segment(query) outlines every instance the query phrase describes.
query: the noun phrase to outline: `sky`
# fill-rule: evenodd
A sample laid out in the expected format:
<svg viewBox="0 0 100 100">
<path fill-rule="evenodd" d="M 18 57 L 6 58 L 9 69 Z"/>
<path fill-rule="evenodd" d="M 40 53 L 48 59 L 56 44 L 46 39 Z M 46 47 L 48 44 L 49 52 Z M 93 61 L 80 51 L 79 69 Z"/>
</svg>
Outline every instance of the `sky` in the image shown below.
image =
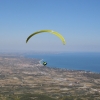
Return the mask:
<svg viewBox="0 0 100 100">
<path fill-rule="evenodd" d="M 42 52 L 40 51 L 47 52 L 100 52 L 100 0 L 0 0 L 0 51 L 34 51 L 32 52 L 37 51 Z M 64 37 L 66 41 L 66 45 L 63 45 L 60 39 L 54 35 L 49 33 L 43 33 L 36 35 L 29 40 L 27 44 L 26 45 L 26 40 L 28 36 L 34 32 L 43 29 L 48 29 L 53 30 L 58 32 Z"/>
</svg>

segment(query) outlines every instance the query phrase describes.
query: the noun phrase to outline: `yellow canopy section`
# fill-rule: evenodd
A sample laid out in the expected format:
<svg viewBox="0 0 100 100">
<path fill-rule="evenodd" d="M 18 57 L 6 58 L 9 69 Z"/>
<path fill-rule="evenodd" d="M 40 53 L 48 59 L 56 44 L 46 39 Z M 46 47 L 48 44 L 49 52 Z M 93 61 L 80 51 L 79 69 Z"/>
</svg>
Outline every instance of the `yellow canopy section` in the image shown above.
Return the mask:
<svg viewBox="0 0 100 100">
<path fill-rule="evenodd" d="M 41 33 L 46 32 L 51 33 L 55 35 L 60 38 L 63 44 L 65 45 L 66 43 L 64 37 L 59 33 L 55 31 L 51 30 L 42 30 L 35 32 L 28 37 L 26 41 L 26 44 L 30 38 L 35 35 Z"/>
</svg>

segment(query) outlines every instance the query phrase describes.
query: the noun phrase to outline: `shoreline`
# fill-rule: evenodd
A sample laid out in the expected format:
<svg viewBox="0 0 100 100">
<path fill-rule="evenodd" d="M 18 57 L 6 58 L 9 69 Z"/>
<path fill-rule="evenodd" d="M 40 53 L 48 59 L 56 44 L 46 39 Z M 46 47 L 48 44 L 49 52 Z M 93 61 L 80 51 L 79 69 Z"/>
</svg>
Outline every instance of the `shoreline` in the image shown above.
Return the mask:
<svg viewBox="0 0 100 100">
<path fill-rule="evenodd" d="M 100 74 L 99 72 L 95 72 L 86 70 L 82 70 L 78 69 L 80 70 L 72 69 L 63 68 L 55 67 L 51 67 L 47 65 L 48 66 L 44 66 L 52 69 L 62 70 L 67 71 L 76 72 L 89 73 Z M 40 65 L 42 65 L 41 62 L 43 59 L 42 59 L 38 61 Z M 31 58 L 34 59 L 36 58 Z"/>
<path fill-rule="evenodd" d="M 31 59 L 32 61 L 32 59 L 37 60 L 40 65 L 42 65 L 41 62 L 43 59 L 35 58 L 36 57 L 33 58 L 28 56 L 22 55 L 14 55 L 16 54 L 12 55 L 7 55 L 9 54 L 5 55 L 1 55 L 1 57 L 2 57 L 6 58 L 4 57 L 13 58 L 11 57 L 15 58 L 13 57 L 18 58 L 18 57 L 21 58 Z M 56 69 L 57 69 L 69 71 L 79 71 L 77 72 L 81 71 L 79 72 L 91 73 L 95 73 L 100 74 L 100 72 L 96 72 L 88 70 L 75 69 L 63 68 L 57 67 L 53 67 L 49 65 L 45 66 L 51 68 Z M 62 66 L 63 66 L 63 65 L 62 64 Z"/>
<path fill-rule="evenodd" d="M 100 56 L 96 54 L 97 55 L 93 54 L 92 55 L 90 54 L 84 54 L 86 55 L 82 54 L 78 54 L 78 56 L 75 52 L 75 54 L 70 53 L 72 54 L 64 55 L 65 54 L 54 55 L 50 54 L 48 55 L 40 54 L 42 55 L 38 54 L 26 55 L 26 57 L 31 58 L 42 60 L 43 59 L 48 63 L 47 66 L 49 66 L 53 68 L 61 68 L 63 67 L 64 69 L 75 70 L 80 70 L 89 71 L 97 73 L 100 73 L 100 67 L 99 69 L 100 64 L 100 60 L 99 62 Z"/>
</svg>

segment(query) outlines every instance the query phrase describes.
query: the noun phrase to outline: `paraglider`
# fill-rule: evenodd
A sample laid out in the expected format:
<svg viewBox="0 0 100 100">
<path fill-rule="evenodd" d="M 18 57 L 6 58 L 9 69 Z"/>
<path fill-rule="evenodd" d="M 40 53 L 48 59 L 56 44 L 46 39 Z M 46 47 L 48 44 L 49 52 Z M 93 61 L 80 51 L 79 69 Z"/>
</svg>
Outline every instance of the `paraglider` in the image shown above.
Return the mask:
<svg viewBox="0 0 100 100">
<path fill-rule="evenodd" d="M 55 31 L 51 30 L 39 30 L 41 31 L 37 31 L 32 34 L 27 38 L 26 43 L 27 43 L 30 38 L 35 35 L 40 33 L 47 32 L 51 33 L 55 35 L 60 38 L 63 44 L 65 45 L 66 43 L 64 37 L 59 33 Z"/>
<path fill-rule="evenodd" d="M 48 63 L 43 61 L 43 65 L 46 66 L 47 64 Z"/>
<path fill-rule="evenodd" d="M 46 32 L 51 33 L 55 35 L 61 40 L 64 45 L 66 44 L 66 42 L 63 36 L 59 33 L 55 31 L 51 30 L 39 30 L 41 31 L 37 31 L 33 33 L 26 39 L 26 44 L 28 42 L 31 37 L 37 34 Z M 48 63 L 43 61 L 42 63 L 44 66 L 48 65 L 46 64 Z M 40 62 L 41 64 L 41 61 Z"/>
<path fill-rule="evenodd" d="M 40 64 L 46 66 L 47 64 L 47 62 L 43 61 L 43 59 L 39 61 Z"/>
</svg>

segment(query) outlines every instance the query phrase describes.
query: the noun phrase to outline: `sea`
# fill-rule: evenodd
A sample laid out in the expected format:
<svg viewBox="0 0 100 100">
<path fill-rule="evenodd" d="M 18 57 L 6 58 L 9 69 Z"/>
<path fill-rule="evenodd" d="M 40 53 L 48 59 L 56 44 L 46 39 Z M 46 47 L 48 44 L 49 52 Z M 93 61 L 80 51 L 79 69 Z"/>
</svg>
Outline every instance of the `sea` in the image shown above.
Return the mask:
<svg viewBox="0 0 100 100">
<path fill-rule="evenodd" d="M 100 73 L 100 53 L 88 53 L 84 52 L 86 53 L 51 53 L 47 54 L 49 53 L 43 54 L 45 53 L 41 54 L 43 53 L 36 53 L 30 54 L 28 55 L 27 53 L 26 57 L 31 58 L 33 58 L 45 61 L 46 63 L 47 61 L 47 67 L 56 68 L 58 68 L 70 70 L 81 70 L 93 72 L 98 73 Z"/>
</svg>

